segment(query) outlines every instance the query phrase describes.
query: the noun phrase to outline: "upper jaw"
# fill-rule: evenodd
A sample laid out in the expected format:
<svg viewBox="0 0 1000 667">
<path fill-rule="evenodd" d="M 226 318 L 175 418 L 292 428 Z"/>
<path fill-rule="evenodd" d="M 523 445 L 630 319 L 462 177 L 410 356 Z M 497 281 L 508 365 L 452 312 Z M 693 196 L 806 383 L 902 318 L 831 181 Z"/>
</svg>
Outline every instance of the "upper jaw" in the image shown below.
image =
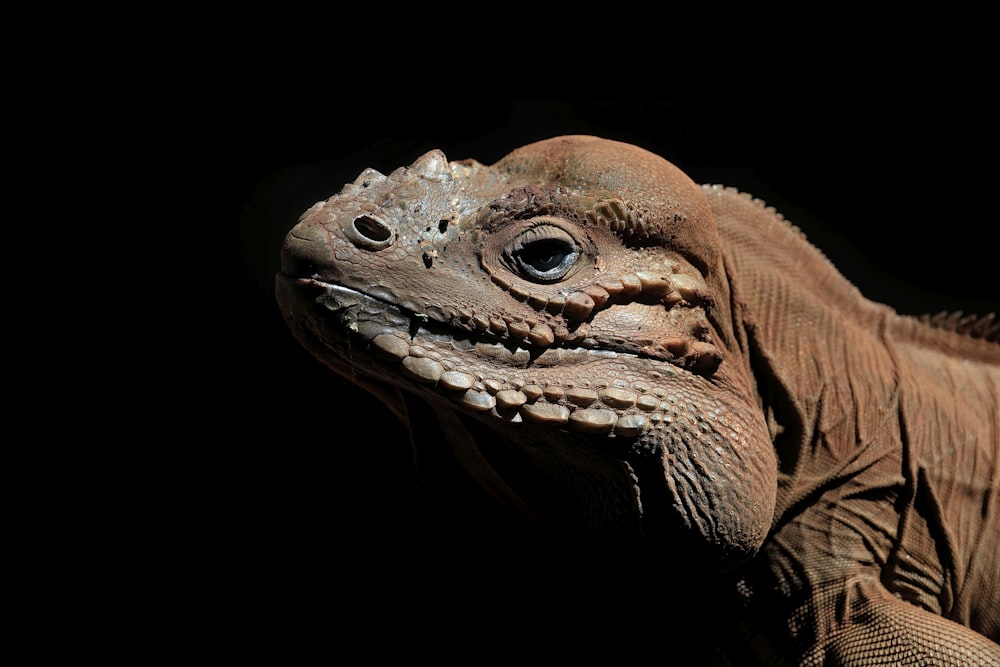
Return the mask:
<svg viewBox="0 0 1000 667">
<path fill-rule="evenodd" d="M 529 422 L 567 427 L 579 433 L 636 437 L 656 425 L 665 408 L 652 383 L 620 383 L 598 380 L 582 384 L 564 384 L 569 368 L 591 368 L 595 378 L 613 366 L 625 364 L 633 375 L 655 377 L 665 371 L 663 362 L 628 352 L 577 347 L 530 348 L 455 329 L 353 289 L 317 280 L 280 275 L 277 294 L 287 318 L 299 317 L 298 335 L 309 339 L 308 348 L 342 371 L 357 372 L 452 402 L 468 411 L 512 423 Z M 559 376 L 560 381 L 545 380 Z"/>
</svg>

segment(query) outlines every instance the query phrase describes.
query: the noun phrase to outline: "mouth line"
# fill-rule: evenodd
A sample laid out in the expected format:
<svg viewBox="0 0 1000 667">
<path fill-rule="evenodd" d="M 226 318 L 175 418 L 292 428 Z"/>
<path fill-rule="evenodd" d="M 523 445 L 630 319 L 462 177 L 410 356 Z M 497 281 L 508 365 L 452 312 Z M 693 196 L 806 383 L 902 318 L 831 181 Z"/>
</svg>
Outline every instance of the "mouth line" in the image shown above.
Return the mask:
<svg viewBox="0 0 1000 667">
<path fill-rule="evenodd" d="M 634 360 L 644 360 L 650 364 L 664 361 L 635 349 L 596 344 L 590 346 L 576 344 L 580 337 L 544 346 L 534 345 L 526 338 L 506 338 L 457 325 L 453 322 L 443 322 L 427 314 L 419 313 L 382 298 L 340 284 L 282 274 L 284 278 L 302 288 L 314 290 L 321 295 L 315 300 L 333 313 L 338 313 L 347 329 L 369 342 L 382 334 L 390 334 L 398 338 L 405 330 L 410 345 L 420 345 L 416 339 L 419 334 L 429 341 L 448 342 L 459 351 L 474 351 L 485 359 L 502 362 L 505 366 L 523 368 L 533 365 L 548 367 L 571 364 L 596 357 L 612 357 L 625 356 Z"/>
<path fill-rule="evenodd" d="M 345 340 L 349 352 L 336 355 L 339 364 L 354 368 L 361 364 L 375 379 L 390 380 L 385 363 L 389 363 L 406 382 L 418 385 L 461 405 L 469 411 L 510 423 L 528 422 L 563 427 L 578 433 L 630 438 L 643 434 L 666 418 L 669 398 L 656 389 L 655 377 L 672 376 L 681 379 L 691 375 L 682 369 L 632 354 L 603 349 L 559 347 L 531 350 L 505 342 L 476 340 L 476 336 L 459 337 L 453 328 L 412 315 L 403 308 L 347 287 L 309 278 L 284 277 L 290 284 L 319 295 L 309 299 L 315 308 L 327 308 L 337 317 L 337 328 L 322 327 L 322 318 L 309 317 L 315 324 L 307 327 L 318 346 L 328 355 L 336 350 L 330 346 L 331 337 Z M 627 356 L 631 374 L 648 374 L 651 380 L 630 382 L 626 387 L 610 381 L 599 381 L 587 386 L 539 381 L 548 371 L 596 361 L 604 365 Z M 470 372 L 469 364 L 455 364 L 455 353 L 475 354 L 479 368 Z M 366 355 L 360 356 L 358 346 L 349 342 L 356 336 L 367 345 Z M 488 365 L 503 369 L 495 375 L 487 370 Z"/>
</svg>

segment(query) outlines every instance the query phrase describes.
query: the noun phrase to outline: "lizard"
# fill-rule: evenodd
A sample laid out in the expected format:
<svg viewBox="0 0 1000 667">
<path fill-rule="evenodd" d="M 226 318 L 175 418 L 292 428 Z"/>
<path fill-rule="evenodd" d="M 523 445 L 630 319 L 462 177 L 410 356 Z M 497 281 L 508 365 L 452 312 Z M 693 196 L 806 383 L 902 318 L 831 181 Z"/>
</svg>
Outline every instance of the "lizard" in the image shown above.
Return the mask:
<svg viewBox="0 0 1000 667">
<path fill-rule="evenodd" d="M 638 146 L 593 136 L 569 134 L 519 147 L 491 165 L 432 151 L 386 175 L 369 167 L 337 194 L 309 208 L 285 236 L 274 294 L 294 338 L 331 370 L 379 398 L 405 425 L 431 420 L 466 472 L 499 500 L 539 525 L 605 542 L 634 540 L 662 545 L 724 587 L 728 636 L 721 641 L 744 664 L 937 665 L 1000 664 L 1000 323 L 994 314 L 913 317 L 865 298 L 788 219 L 764 202 L 728 186 L 697 184 L 668 160 Z"/>
</svg>

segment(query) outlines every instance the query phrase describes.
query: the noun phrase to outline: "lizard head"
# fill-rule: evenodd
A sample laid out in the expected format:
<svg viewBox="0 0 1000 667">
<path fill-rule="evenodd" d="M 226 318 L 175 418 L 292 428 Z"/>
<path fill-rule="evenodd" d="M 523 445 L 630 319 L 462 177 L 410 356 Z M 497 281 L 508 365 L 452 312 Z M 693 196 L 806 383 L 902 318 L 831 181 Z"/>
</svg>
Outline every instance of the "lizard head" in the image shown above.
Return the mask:
<svg viewBox="0 0 1000 667">
<path fill-rule="evenodd" d="M 427 404 L 446 439 L 485 485 L 528 512 L 593 532 L 630 532 L 660 536 L 678 548 L 725 564 L 753 555 L 770 527 L 776 487 L 774 454 L 728 307 L 730 294 L 711 210 L 700 188 L 668 161 L 634 146 L 587 136 L 567 136 L 527 145 L 488 167 L 472 160 L 450 162 L 437 150 L 386 176 L 368 168 L 337 195 L 310 208 L 286 236 L 276 291 L 281 310 L 299 341 L 332 369 L 376 393 L 416 427 L 400 396 L 417 397 Z"/>
</svg>

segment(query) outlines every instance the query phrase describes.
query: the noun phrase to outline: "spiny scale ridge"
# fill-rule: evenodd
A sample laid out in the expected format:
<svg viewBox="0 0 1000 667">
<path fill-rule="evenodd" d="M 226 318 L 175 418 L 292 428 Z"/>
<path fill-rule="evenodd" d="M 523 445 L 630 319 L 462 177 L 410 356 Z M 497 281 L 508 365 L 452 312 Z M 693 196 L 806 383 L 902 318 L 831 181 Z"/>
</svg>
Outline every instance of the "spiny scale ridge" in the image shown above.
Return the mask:
<svg viewBox="0 0 1000 667">
<path fill-rule="evenodd" d="M 928 313 L 917 318 L 923 322 L 938 329 L 946 330 L 991 342 L 1000 342 L 1000 320 L 994 312 L 983 316 L 972 314 L 965 314 L 961 311 L 943 311 L 932 315 Z"/>
</svg>

